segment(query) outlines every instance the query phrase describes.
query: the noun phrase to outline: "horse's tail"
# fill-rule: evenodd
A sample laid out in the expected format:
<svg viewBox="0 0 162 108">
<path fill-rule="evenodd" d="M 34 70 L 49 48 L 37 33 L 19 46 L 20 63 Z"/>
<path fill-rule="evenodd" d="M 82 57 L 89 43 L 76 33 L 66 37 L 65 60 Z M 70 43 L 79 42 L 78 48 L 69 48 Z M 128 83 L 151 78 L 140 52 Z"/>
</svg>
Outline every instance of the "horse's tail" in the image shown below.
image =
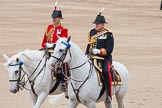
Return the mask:
<svg viewBox="0 0 162 108">
<path fill-rule="evenodd" d="M 48 96 L 49 100 L 49 103 L 52 104 L 59 104 L 64 97 L 65 96 L 63 92 L 62 94 L 54 95 L 52 95 Z"/>
</svg>

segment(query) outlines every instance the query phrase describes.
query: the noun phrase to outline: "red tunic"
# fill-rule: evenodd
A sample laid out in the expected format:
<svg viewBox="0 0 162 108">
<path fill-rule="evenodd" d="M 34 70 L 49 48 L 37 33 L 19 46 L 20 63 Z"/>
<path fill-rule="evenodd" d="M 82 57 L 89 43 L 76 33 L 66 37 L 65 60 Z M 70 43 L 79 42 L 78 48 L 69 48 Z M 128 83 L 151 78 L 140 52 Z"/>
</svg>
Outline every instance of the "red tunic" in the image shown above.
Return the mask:
<svg viewBox="0 0 162 108">
<path fill-rule="evenodd" d="M 57 39 L 58 39 L 57 36 L 57 35 L 61 37 L 66 37 L 67 39 L 68 35 L 68 29 L 64 28 L 63 29 L 63 25 L 62 27 L 60 23 L 59 25 L 55 27 L 54 25 L 50 25 L 48 26 L 43 38 L 42 43 L 42 48 L 45 48 L 45 43 L 56 43 Z"/>
</svg>

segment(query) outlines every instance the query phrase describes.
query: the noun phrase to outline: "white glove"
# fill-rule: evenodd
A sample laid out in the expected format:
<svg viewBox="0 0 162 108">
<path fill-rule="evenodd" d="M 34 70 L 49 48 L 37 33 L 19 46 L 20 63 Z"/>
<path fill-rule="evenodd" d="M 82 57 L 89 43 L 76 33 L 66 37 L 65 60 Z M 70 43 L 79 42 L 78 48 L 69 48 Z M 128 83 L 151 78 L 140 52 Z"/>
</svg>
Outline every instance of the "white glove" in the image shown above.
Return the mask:
<svg viewBox="0 0 162 108">
<path fill-rule="evenodd" d="M 92 49 L 92 53 L 95 54 L 93 55 L 100 54 L 100 50 L 98 49 Z"/>
<path fill-rule="evenodd" d="M 53 44 L 51 43 L 46 43 L 46 47 L 48 48 L 52 48 L 53 46 Z"/>
</svg>

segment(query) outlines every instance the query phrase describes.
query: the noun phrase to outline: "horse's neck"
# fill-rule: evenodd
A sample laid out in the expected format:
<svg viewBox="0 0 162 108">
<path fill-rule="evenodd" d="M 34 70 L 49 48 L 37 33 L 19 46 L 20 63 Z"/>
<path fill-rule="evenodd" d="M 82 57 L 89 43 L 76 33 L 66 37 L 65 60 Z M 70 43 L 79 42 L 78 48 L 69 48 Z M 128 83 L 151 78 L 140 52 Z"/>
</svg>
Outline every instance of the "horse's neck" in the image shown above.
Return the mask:
<svg viewBox="0 0 162 108">
<path fill-rule="evenodd" d="M 84 63 L 84 62 L 88 60 L 84 53 L 83 52 L 76 44 L 72 43 L 70 44 L 72 44 L 70 49 L 71 57 L 70 65 L 71 67 L 75 67 L 80 65 Z"/>
<path fill-rule="evenodd" d="M 87 56 L 85 56 L 85 55 L 81 49 L 74 44 L 73 46 L 72 44 L 70 51 L 71 51 L 71 55 L 70 68 L 74 68 L 81 65 L 87 61 L 88 60 Z M 84 79 L 88 74 L 89 73 L 88 68 L 89 70 L 88 66 L 89 68 L 89 63 L 87 62 L 87 63 L 80 67 L 71 71 L 71 76 L 74 78 L 78 78 L 78 81 L 80 79 Z"/>
<path fill-rule="evenodd" d="M 24 62 L 24 68 L 25 74 L 29 77 L 30 77 L 32 73 L 33 73 L 39 63 L 40 60 L 37 59 L 33 60 L 35 59 L 31 59 L 26 56 L 22 54 L 21 56 L 20 54 L 20 60 Z M 35 71 L 36 72 L 32 75 L 31 79 L 33 79 L 33 76 L 34 78 L 37 73 L 38 73 L 38 70 L 40 70 L 41 67 L 42 69 L 44 62 L 43 60 L 43 63 L 41 63 L 38 69 L 37 70 L 37 71 Z M 41 59 L 41 58 L 40 57 L 40 59 Z"/>
</svg>

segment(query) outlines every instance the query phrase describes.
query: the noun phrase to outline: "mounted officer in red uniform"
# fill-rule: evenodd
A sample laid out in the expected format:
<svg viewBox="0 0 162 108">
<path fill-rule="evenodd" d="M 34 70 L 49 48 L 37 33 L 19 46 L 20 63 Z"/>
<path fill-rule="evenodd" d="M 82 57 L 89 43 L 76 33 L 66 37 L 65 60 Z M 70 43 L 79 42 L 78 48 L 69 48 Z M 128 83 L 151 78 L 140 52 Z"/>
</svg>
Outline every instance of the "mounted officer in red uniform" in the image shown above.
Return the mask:
<svg viewBox="0 0 162 108">
<path fill-rule="evenodd" d="M 48 48 L 53 47 L 53 46 L 56 42 L 58 38 L 58 36 L 61 37 L 66 37 L 67 39 L 68 35 L 68 30 L 61 25 L 61 20 L 63 19 L 61 10 L 57 10 L 55 9 L 52 14 L 53 24 L 49 25 L 48 26 L 44 34 L 43 40 L 42 43 L 42 48 L 45 48 L 47 46 Z"/>
<path fill-rule="evenodd" d="M 107 23 L 105 19 L 101 14 L 102 10 L 98 16 L 97 14 L 97 16 L 94 22 L 92 23 L 96 25 L 96 27 L 94 29 L 90 30 L 88 37 L 88 42 L 89 40 L 88 46 L 87 44 L 86 54 L 92 56 L 97 56 L 96 58 L 97 60 L 101 62 L 101 66 L 104 79 L 104 83 L 106 90 L 106 96 L 107 94 L 106 101 L 107 103 L 111 102 L 112 96 L 112 81 L 111 74 L 112 72 L 111 67 L 112 61 L 112 57 L 111 53 L 113 52 L 114 44 L 114 42 L 113 33 L 104 27 Z M 93 62 L 94 59 L 95 58 L 91 58 Z M 101 59 L 99 60 L 99 58 L 103 58 Z"/>
<path fill-rule="evenodd" d="M 49 48 L 54 49 L 56 41 L 58 40 L 58 37 L 63 37 L 67 38 L 68 36 L 68 29 L 64 28 L 61 23 L 62 18 L 63 19 L 61 10 L 56 10 L 57 5 L 57 1 L 55 5 L 54 9 L 55 8 L 51 16 L 52 16 L 53 22 L 53 24 L 49 25 L 48 26 L 44 34 L 44 35 L 41 46 L 42 46 L 43 50 L 44 49 L 46 48 L 51 49 Z M 61 85 L 62 85 L 61 89 L 64 91 L 66 91 L 66 86 L 65 81 L 66 83 L 64 75 L 62 73 L 61 78 Z M 64 66 L 66 65 L 67 66 L 65 63 Z M 50 54 L 49 55 L 50 57 Z"/>
</svg>

